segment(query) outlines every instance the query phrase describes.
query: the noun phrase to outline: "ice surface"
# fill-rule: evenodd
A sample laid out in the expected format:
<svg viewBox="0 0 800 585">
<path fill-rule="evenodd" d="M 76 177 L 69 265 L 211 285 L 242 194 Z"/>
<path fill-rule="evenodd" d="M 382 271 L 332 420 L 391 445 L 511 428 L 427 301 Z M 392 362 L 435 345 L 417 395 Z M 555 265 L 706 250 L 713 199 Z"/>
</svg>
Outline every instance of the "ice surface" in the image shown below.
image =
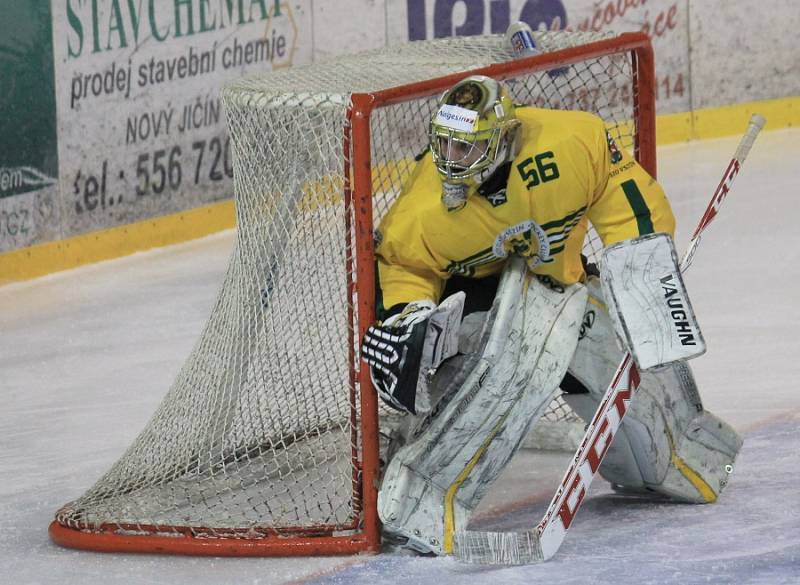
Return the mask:
<svg viewBox="0 0 800 585">
<path fill-rule="evenodd" d="M 779 584 L 800 582 L 800 409 L 797 299 L 800 282 L 800 237 L 793 222 L 800 209 L 797 197 L 800 180 L 800 129 L 762 133 L 716 222 L 710 227 L 686 280 L 709 350 L 692 364 L 706 406 L 745 434 L 745 442 L 730 486 L 716 505 L 691 506 L 622 499 L 598 479 L 557 556 L 545 565 L 513 568 L 474 567 L 448 559 L 417 558 L 395 553 L 376 556 L 304 559 L 220 559 L 98 554 L 61 549 L 48 540 L 47 527 L 57 507 L 86 490 L 117 459 L 147 421 L 197 339 L 219 288 L 233 241 L 232 231 L 189 243 L 0 288 L 0 518 L 0 581 L 6 583 L 276 584 L 290 582 L 371 584 L 379 582 L 455 584 L 512 583 L 688 584 L 693 583 Z M 678 248 L 684 246 L 737 144 L 736 137 L 660 148 L 659 173 L 679 220 Z M 535 522 L 561 473 L 559 465 L 524 452 L 503 476 L 476 522 L 487 528 L 522 529 Z"/>
</svg>

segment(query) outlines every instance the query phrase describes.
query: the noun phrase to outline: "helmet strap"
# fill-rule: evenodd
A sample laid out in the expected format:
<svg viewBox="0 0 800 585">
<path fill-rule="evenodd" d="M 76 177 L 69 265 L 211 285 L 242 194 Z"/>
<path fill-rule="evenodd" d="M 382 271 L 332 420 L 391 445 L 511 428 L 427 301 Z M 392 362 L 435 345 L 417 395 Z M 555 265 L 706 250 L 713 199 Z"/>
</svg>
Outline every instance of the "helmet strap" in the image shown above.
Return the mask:
<svg viewBox="0 0 800 585">
<path fill-rule="evenodd" d="M 515 121 L 514 126 L 507 131 L 506 147 L 506 161 L 510 162 L 514 160 L 518 154 L 521 146 L 520 131 L 521 133 L 521 125 L 519 121 Z"/>
</svg>

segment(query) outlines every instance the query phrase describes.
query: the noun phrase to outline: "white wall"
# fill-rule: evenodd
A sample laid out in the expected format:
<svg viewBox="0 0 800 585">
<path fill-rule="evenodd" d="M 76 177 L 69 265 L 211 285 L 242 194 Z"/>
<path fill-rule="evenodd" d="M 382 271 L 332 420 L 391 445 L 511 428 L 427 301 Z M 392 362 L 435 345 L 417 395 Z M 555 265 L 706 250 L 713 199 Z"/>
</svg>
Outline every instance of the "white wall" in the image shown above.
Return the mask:
<svg viewBox="0 0 800 585">
<path fill-rule="evenodd" d="M 690 52 L 692 91 L 692 108 L 704 108 L 750 101 L 800 95 L 800 4 L 792 0 L 701 0 L 690 2 Z"/>
</svg>

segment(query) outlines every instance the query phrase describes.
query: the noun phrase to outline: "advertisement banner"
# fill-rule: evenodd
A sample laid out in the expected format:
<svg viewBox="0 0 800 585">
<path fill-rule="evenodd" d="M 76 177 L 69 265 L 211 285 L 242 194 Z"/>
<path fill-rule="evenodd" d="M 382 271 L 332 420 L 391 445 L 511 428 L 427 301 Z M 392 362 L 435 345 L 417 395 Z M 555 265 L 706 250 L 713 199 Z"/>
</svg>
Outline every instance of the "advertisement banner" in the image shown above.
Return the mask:
<svg viewBox="0 0 800 585">
<path fill-rule="evenodd" d="M 232 196 L 233 161 L 219 92 L 226 81 L 248 74 L 310 62 L 312 47 L 301 32 L 310 30 L 310 15 L 304 8 L 278 0 L 53 0 L 54 35 L 59 174 L 64 232 L 73 235 L 188 209 Z"/>
<path fill-rule="evenodd" d="M 57 192 L 58 165 L 55 103 L 53 81 L 53 53 L 50 2 L 13 2 L 4 7 L 0 25 L 0 252 L 23 247 L 44 239 L 56 239 L 59 235 Z"/>
<path fill-rule="evenodd" d="M 778 0 L 757 4 L 769 18 L 750 20 L 755 0 L 729 8 L 720 1 L 670 0 L 29 0 L 6 3 L 0 23 L 0 253 L 191 209 L 233 196 L 233 162 L 220 97 L 222 85 L 237 78 L 418 40 L 505 32 L 511 22 L 524 21 L 534 29 L 609 32 L 645 31 L 652 37 L 656 56 L 657 113 L 690 112 L 694 109 L 797 94 L 796 34 L 770 34 L 775 30 L 795 30 L 800 13 L 784 9 Z M 744 36 L 719 35 L 719 21 L 729 30 L 754 29 Z M 610 95 L 625 96 L 611 86 Z M 767 68 L 776 74 L 764 78 Z"/>
</svg>

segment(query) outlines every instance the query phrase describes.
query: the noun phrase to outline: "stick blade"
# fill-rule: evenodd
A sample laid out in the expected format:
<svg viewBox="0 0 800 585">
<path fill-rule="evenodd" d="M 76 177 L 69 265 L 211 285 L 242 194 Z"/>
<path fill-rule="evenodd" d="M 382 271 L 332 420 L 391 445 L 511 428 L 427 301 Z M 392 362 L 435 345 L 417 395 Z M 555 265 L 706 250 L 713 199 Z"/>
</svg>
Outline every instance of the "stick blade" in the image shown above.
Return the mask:
<svg viewBox="0 0 800 585">
<path fill-rule="evenodd" d="M 535 531 L 513 532 L 464 531 L 454 534 L 454 554 L 458 559 L 475 564 L 500 565 L 522 565 L 543 562 L 544 557 L 539 536 Z"/>
</svg>

